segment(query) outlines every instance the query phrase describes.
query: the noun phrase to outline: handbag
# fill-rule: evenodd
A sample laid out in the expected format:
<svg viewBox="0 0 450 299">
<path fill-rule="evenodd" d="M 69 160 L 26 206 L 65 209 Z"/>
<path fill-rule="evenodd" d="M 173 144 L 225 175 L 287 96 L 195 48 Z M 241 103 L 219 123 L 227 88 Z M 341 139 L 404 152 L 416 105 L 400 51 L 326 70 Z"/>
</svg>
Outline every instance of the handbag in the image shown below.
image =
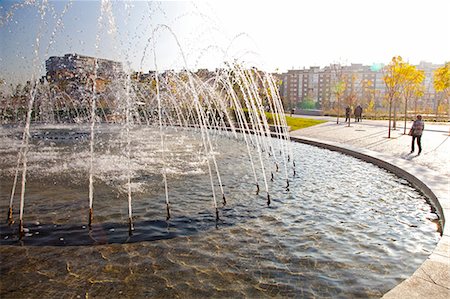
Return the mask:
<svg viewBox="0 0 450 299">
<path fill-rule="evenodd" d="M 408 134 L 409 136 L 413 136 L 414 129 L 412 128 L 411 128 Z"/>
</svg>

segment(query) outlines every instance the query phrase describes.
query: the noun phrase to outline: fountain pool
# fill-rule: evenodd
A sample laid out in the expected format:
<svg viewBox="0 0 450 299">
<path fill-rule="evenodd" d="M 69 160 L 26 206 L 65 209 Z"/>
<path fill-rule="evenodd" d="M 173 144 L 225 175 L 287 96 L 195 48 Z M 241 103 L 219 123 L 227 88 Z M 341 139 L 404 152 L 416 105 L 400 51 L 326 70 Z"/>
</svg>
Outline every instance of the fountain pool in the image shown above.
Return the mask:
<svg viewBox="0 0 450 299">
<path fill-rule="evenodd" d="M 131 164 L 121 158 L 121 126 L 97 125 L 96 137 L 94 220 L 91 229 L 87 226 L 88 206 L 86 186 L 89 169 L 89 128 L 82 125 L 35 125 L 31 130 L 25 223 L 25 236 L 19 241 L 18 226 L 1 223 L 1 298 L 30 297 L 87 297 L 126 296 L 135 298 L 146 297 L 268 297 L 275 296 L 298 297 L 379 297 L 414 272 L 433 250 L 439 238 L 430 208 L 424 197 L 402 179 L 378 167 L 342 154 L 301 144 L 292 144 L 292 154 L 297 166 L 288 191 L 282 175 L 275 172 L 274 181 L 268 181 L 272 199 L 271 205 L 267 207 L 265 194 L 256 194 L 245 144 L 225 133 L 211 135 L 227 201 L 226 206 L 219 205 L 220 219 L 216 222 L 210 184 L 200 130 L 164 127 L 167 148 L 166 169 L 172 218 L 166 221 L 164 185 L 161 170 L 159 128 L 135 126 L 131 132 Z M 16 152 L 11 149 L 18 140 L 20 130 L 3 126 L 2 137 L 0 210 L 7 211 L 11 186 L 14 175 Z M 134 233 L 128 236 L 126 186 L 128 169 L 130 174 L 133 198 Z M 274 169 L 270 158 L 263 162 L 267 169 Z"/>
</svg>

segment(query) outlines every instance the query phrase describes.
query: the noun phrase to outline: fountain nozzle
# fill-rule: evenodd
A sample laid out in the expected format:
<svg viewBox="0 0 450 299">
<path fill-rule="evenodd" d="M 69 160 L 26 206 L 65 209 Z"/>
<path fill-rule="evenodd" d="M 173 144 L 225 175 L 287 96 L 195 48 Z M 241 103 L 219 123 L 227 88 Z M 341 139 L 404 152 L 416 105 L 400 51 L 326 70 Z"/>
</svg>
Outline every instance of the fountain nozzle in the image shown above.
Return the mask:
<svg viewBox="0 0 450 299">
<path fill-rule="evenodd" d="M 129 236 L 131 236 L 133 231 L 134 231 L 134 227 L 133 224 L 132 219 L 130 216 L 129 219 L 128 225 L 129 231 Z"/>
<path fill-rule="evenodd" d="M 90 229 L 93 221 L 93 208 L 90 208 L 89 211 L 89 218 L 88 225 Z"/>
<path fill-rule="evenodd" d="M 171 217 L 170 211 L 170 207 L 168 203 L 166 205 L 166 211 L 167 213 L 166 220 L 169 220 Z"/>
<path fill-rule="evenodd" d="M 257 190 L 256 191 L 256 195 L 258 195 L 260 190 L 259 185 L 260 184 L 256 184 Z"/>
<path fill-rule="evenodd" d="M 219 221 L 220 220 L 219 215 L 219 211 L 217 207 L 216 208 L 216 221 Z"/>
<path fill-rule="evenodd" d="M 271 202 L 269 192 L 267 195 L 267 206 L 271 206 L 270 205 Z"/>
<path fill-rule="evenodd" d="M 12 225 L 14 222 L 13 216 L 13 212 L 12 207 L 9 207 L 8 213 L 8 217 L 7 219 L 8 225 Z"/>
<path fill-rule="evenodd" d="M 23 235 L 24 237 L 24 232 L 23 221 L 21 218 L 19 221 L 19 239 L 22 239 Z"/>
<path fill-rule="evenodd" d="M 226 204 L 226 199 L 224 193 L 222 199 L 223 197 L 223 206 L 227 205 Z"/>
</svg>

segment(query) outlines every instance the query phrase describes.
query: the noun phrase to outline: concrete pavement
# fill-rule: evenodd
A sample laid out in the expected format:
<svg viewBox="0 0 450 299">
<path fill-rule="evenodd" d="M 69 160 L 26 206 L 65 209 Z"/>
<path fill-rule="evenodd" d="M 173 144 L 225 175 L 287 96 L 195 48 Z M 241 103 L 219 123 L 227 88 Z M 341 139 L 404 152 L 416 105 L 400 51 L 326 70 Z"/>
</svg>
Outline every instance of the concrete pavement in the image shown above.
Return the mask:
<svg viewBox="0 0 450 299">
<path fill-rule="evenodd" d="M 327 121 L 323 124 L 290 132 L 292 140 L 315 145 L 342 152 L 373 163 L 390 171 L 404 178 L 425 194 L 439 215 L 443 229 L 442 237 L 434 251 L 414 274 L 383 296 L 383 298 L 450 298 L 450 222 L 446 224 L 446 220 L 450 220 L 450 170 L 450 124 L 434 124 L 425 122 L 425 128 L 422 139 L 422 154 L 417 156 L 417 144 L 415 154 L 410 154 L 411 144 L 411 137 L 403 134 L 404 122 L 397 122 L 397 130 L 392 130 L 390 139 L 388 136 L 388 121 L 367 120 L 357 123 L 352 119 L 350 126 L 341 119 L 338 125 L 335 117 L 307 116 L 297 116 L 300 117 L 320 119 Z M 408 131 L 413 121 L 409 121 L 406 125 Z"/>
</svg>

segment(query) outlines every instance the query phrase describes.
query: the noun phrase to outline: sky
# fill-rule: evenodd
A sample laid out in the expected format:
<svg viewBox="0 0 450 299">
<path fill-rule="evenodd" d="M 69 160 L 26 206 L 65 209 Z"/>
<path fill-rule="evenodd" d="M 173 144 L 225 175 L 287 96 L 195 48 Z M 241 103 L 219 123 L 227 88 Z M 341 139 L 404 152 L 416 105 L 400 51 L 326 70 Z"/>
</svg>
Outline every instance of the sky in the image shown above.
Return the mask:
<svg viewBox="0 0 450 299">
<path fill-rule="evenodd" d="M 399 55 L 414 65 L 424 61 L 440 64 L 450 60 L 450 1 L 446 0 L 327 0 L 219 1 L 83 1 L 22 1 L 0 0 L 0 78 L 8 82 L 20 82 L 41 76 L 45 73 L 45 61 L 48 57 L 74 53 L 122 61 L 127 70 L 142 71 L 186 68 L 190 69 L 222 67 L 225 61 L 235 61 L 271 72 L 279 72 L 311 66 L 324 66 L 334 63 L 348 64 L 361 63 L 368 65 L 375 63 L 388 63 L 392 57 Z"/>
</svg>

